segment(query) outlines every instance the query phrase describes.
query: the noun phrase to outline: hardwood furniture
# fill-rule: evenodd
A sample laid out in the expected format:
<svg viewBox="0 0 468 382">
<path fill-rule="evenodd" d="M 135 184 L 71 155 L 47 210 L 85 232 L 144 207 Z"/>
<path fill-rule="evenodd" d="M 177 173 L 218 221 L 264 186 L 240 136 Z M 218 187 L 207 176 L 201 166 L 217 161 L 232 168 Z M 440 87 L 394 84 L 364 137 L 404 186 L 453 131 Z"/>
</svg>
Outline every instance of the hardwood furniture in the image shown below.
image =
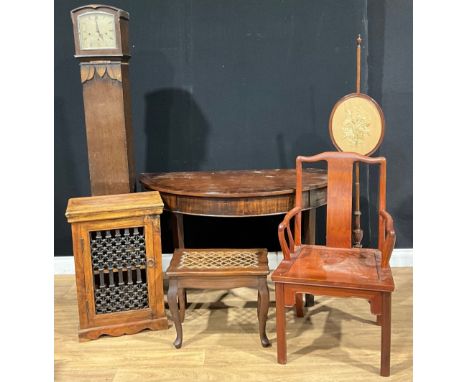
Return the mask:
<svg viewBox="0 0 468 382">
<path fill-rule="evenodd" d="M 269 272 L 267 253 L 267 249 L 176 249 L 166 273 L 169 279 L 168 303 L 176 329 L 177 335 L 173 345 L 178 349 L 182 346 L 183 336 L 181 324 L 184 320 L 185 312 L 185 288 L 216 289 L 228 289 L 240 287 L 252 287 L 258 289 L 258 297 L 257 314 L 259 322 L 259 330 L 262 347 L 271 346 L 265 332 L 269 301 L 269 295 L 267 283 L 267 276 Z"/>
<path fill-rule="evenodd" d="M 145 189 L 159 191 L 164 202 L 165 209 L 175 214 L 175 247 L 184 248 L 184 238 L 183 215 L 189 215 L 223 217 L 248 217 L 285 214 L 294 206 L 295 188 L 295 173 L 293 169 L 274 169 L 272 170 L 256 170 L 196 172 L 145 173 L 140 175 L 139 180 Z M 315 212 L 316 208 L 326 204 L 326 198 L 327 176 L 325 171 L 314 169 L 306 169 L 304 173 L 302 207 L 306 215 L 305 224 L 306 241 L 315 243 Z"/>
<path fill-rule="evenodd" d="M 223 217 L 248 217 L 286 214 L 295 204 L 295 169 L 272 169 L 270 170 L 255 170 L 195 172 L 144 173 L 138 178 L 145 189 L 159 191 L 164 202 L 165 209 L 173 213 L 174 248 L 185 248 L 184 235 L 183 215 L 189 215 Z M 327 175 L 325 171 L 318 169 L 305 169 L 303 174 L 302 193 L 302 209 L 304 213 L 304 230 L 306 243 L 315 243 L 316 208 L 326 204 Z M 295 302 L 292 294 L 288 294 L 285 299 L 288 305 L 297 304 L 297 315 L 302 316 L 303 301 L 302 297 L 298 295 Z M 306 305 L 313 305 L 313 296 L 306 295 Z"/>
<path fill-rule="evenodd" d="M 104 334 L 115 336 L 135 333 L 144 329 L 167 329 L 168 323 L 164 309 L 164 300 L 159 216 L 163 209 L 163 203 L 158 192 L 141 193 L 75 198 L 69 200 L 66 215 L 72 229 L 79 316 L 80 321 L 79 340 L 95 339 Z"/>
<path fill-rule="evenodd" d="M 129 68 L 130 51 L 128 33 L 129 13 L 114 7 L 103 5 L 88 5 L 71 10 L 75 45 L 75 56 L 80 62 L 81 81 L 83 88 L 83 95 L 91 189 L 91 195 L 118 194 L 132 192 L 135 188 L 131 115 Z"/>
<path fill-rule="evenodd" d="M 285 293 L 307 293 L 343 297 L 355 297 L 367 299 L 370 303 L 371 312 L 377 316 L 377 322 L 381 327 L 381 364 L 380 375 L 389 377 L 390 367 L 391 292 L 395 289 L 389 262 L 395 241 L 395 235 L 392 218 L 386 211 L 386 158 L 372 158 L 353 153 L 327 152 L 309 157 L 298 156 L 296 160 L 297 190 L 302 190 L 302 164 L 320 161 L 328 161 L 328 172 L 326 246 L 304 245 L 301 241 L 301 218 L 302 192 L 296 192 L 296 207 L 291 210 L 280 225 L 278 233 L 284 259 L 272 274 L 272 279 L 275 283 L 277 338 L 277 362 L 285 365 L 287 358 L 286 354 L 285 311 Z M 379 232 L 378 249 L 351 248 L 352 226 L 352 211 L 353 167 L 356 161 L 380 165 L 379 200 Z M 294 216 L 294 238 L 291 232 L 290 221 Z"/>
</svg>

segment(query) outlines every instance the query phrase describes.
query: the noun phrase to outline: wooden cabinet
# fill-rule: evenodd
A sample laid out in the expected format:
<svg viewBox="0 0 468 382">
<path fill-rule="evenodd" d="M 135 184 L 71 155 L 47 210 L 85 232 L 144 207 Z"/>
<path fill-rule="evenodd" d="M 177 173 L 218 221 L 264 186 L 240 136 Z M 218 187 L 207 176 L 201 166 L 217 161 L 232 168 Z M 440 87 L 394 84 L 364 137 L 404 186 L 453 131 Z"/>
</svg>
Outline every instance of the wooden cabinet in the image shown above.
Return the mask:
<svg viewBox="0 0 468 382">
<path fill-rule="evenodd" d="M 164 302 L 160 226 L 160 215 L 163 209 L 163 203 L 158 192 L 139 193 L 75 198 L 69 199 L 66 216 L 72 227 L 73 245 L 80 325 L 79 332 L 80 340 L 95 339 L 104 334 L 115 336 L 135 333 L 144 329 L 167 329 L 168 324 L 164 309 Z"/>
</svg>

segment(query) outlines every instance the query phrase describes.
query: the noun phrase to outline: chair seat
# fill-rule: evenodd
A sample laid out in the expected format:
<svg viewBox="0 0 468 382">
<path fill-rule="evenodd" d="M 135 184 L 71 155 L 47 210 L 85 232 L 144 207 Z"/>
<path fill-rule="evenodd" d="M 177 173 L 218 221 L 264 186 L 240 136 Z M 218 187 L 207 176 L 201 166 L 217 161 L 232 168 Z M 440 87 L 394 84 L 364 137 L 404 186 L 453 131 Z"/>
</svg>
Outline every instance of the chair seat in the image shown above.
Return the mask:
<svg viewBox="0 0 468 382">
<path fill-rule="evenodd" d="M 306 285 L 369 290 L 378 291 L 394 291 L 394 284 L 390 267 L 381 269 L 381 254 L 379 250 L 373 249 L 353 248 L 349 249 L 310 245 L 303 245 L 292 254 L 290 260 L 283 260 L 272 274 L 273 282 L 296 283 L 301 283 Z"/>
<path fill-rule="evenodd" d="M 269 271 L 267 253 L 266 249 L 217 249 L 176 249 L 166 273 L 168 277 L 199 276 L 259 276 L 268 275 Z"/>
</svg>

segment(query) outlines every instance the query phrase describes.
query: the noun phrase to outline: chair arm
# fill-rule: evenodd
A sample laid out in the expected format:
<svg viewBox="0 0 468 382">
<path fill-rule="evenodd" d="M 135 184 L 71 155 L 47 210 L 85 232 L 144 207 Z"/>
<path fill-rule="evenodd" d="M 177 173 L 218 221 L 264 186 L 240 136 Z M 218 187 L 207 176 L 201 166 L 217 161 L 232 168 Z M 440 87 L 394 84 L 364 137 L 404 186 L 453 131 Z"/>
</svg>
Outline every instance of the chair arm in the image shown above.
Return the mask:
<svg viewBox="0 0 468 382">
<path fill-rule="evenodd" d="M 380 210 L 380 216 L 383 220 L 383 240 L 379 244 L 379 248 L 382 253 L 382 257 L 381 264 L 382 268 L 388 267 L 390 258 L 395 245 L 396 235 L 394 229 L 393 219 L 391 215 L 385 210 Z"/>
<path fill-rule="evenodd" d="M 299 213 L 301 212 L 301 207 L 295 207 L 289 211 L 285 216 L 283 220 L 279 225 L 278 230 L 278 235 L 281 248 L 283 253 L 284 259 L 289 260 L 290 258 L 290 252 L 294 250 L 294 240 L 290 228 L 290 220 Z M 284 231 L 286 230 L 287 232 L 289 244 L 287 243 Z"/>
</svg>

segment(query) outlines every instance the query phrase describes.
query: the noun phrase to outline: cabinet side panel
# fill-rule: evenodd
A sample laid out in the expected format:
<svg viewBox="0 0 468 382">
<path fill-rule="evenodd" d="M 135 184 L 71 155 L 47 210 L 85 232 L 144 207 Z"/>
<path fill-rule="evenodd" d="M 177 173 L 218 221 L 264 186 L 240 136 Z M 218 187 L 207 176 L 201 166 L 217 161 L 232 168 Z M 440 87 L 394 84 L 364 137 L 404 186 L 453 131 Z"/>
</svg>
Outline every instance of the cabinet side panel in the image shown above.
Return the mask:
<svg viewBox="0 0 468 382">
<path fill-rule="evenodd" d="M 71 224 L 73 244 L 73 250 L 75 266 L 75 276 L 77 292 L 77 299 L 79 315 L 80 329 L 89 328 L 89 321 L 86 306 L 87 298 L 85 277 L 83 260 L 84 254 L 84 246 L 82 242 L 83 238 L 81 232 L 82 232 L 80 224 Z"/>
</svg>

